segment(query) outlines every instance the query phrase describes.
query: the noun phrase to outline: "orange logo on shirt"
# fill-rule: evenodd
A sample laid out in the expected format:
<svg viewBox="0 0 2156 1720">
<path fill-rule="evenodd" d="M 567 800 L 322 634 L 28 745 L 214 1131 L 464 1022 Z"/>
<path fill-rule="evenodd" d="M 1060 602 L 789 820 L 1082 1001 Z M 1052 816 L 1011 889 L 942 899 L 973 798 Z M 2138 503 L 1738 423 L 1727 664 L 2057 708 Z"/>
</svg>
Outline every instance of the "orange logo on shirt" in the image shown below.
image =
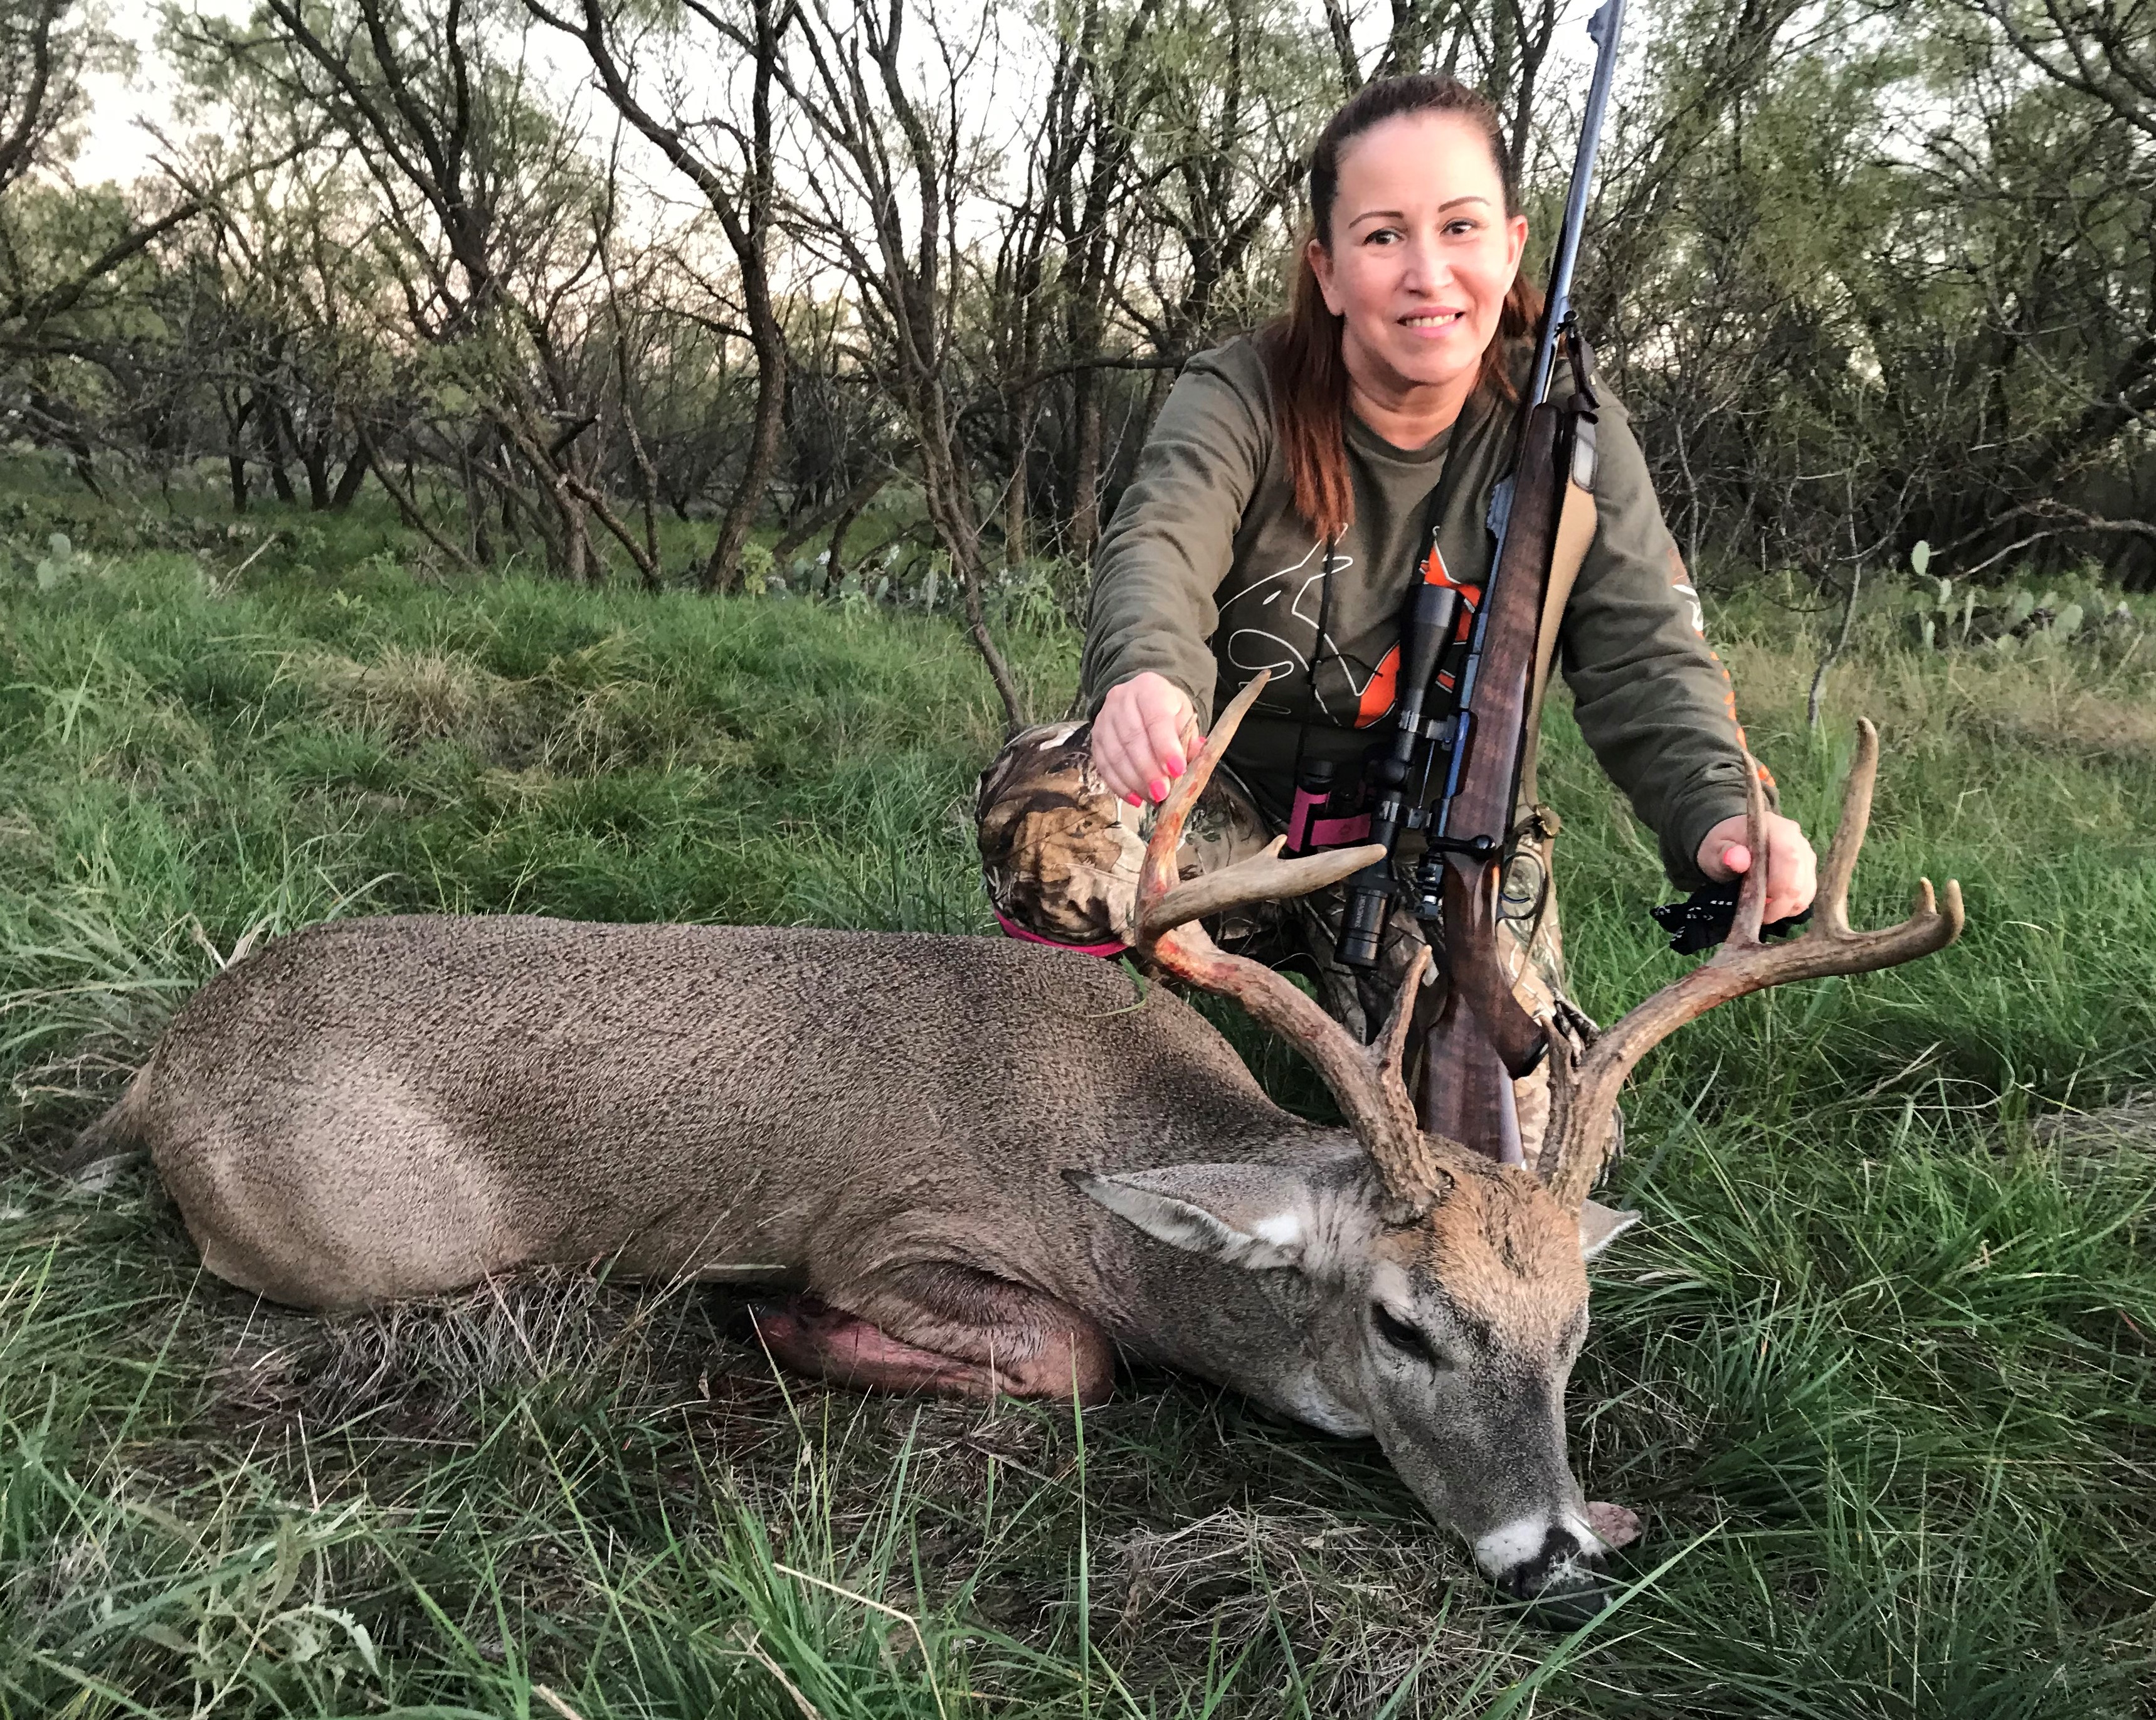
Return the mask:
<svg viewBox="0 0 2156 1720">
<path fill-rule="evenodd" d="M 1387 650 L 1360 696 L 1354 727 L 1360 728 L 1370 727 L 1391 712 L 1396 701 L 1399 653 L 1397 644 Z M 1461 583 L 1453 579 L 1445 564 L 1440 549 L 1434 543 L 1420 567 L 1424 583 L 1456 589 L 1463 594 L 1454 641 L 1466 640 L 1471 629 L 1474 614 L 1482 598 L 1482 587 Z M 1453 689 L 1454 677 L 1441 671 L 1437 677 L 1438 686 L 1449 692 Z"/>
</svg>

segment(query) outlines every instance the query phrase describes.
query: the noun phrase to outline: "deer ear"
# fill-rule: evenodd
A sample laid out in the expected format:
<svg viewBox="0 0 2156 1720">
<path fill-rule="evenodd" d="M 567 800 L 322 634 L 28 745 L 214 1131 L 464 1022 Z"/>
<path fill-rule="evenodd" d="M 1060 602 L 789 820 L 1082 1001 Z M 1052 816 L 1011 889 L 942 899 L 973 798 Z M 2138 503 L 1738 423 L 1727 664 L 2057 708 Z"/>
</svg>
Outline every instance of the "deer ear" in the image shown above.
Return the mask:
<svg viewBox="0 0 2156 1720">
<path fill-rule="evenodd" d="M 1070 1185 L 1162 1242 L 1193 1253 L 1253 1270 L 1302 1267 L 1313 1239 L 1317 1204 L 1307 1173 L 1282 1167 L 1241 1164 L 1188 1164 L 1104 1176 L 1066 1169 L 1063 1176 Z"/>
<path fill-rule="evenodd" d="M 1591 1260 L 1598 1257 L 1616 1239 L 1641 1220 L 1642 1215 L 1639 1211 L 1613 1209 L 1590 1199 L 1584 1201 L 1578 1219 L 1583 1260 Z"/>
</svg>

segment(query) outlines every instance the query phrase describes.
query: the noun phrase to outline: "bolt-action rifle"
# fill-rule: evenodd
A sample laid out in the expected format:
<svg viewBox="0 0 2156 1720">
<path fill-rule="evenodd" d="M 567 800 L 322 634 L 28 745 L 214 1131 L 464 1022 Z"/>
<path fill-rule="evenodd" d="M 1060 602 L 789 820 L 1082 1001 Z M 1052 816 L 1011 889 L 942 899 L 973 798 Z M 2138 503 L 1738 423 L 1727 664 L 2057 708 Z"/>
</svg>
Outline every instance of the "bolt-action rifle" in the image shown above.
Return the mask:
<svg viewBox="0 0 2156 1720">
<path fill-rule="evenodd" d="M 1508 836 L 1532 736 L 1528 732 L 1546 630 L 1557 625 L 1544 604 L 1568 487 L 1592 494 L 1595 403 L 1569 293 L 1619 42 L 1625 0 L 1606 0 L 1588 26 L 1598 49 L 1530 384 L 1522 400 L 1515 466 L 1494 492 L 1488 521 L 1497 546 L 1481 599 L 1450 584 L 1417 583 L 1405 614 L 1400 657 L 1401 705 L 1392 751 L 1377 762 L 1370 839 L 1390 849 L 1403 829 L 1425 829 L 1428 848 L 1416 875 L 1414 912 L 1440 927 L 1448 995 L 1426 1039 L 1422 1122 L 1430 1131 L 1481 1147 L 1508 1163 L 1522 1160 L 1512 1081 L 1534 1070 L 1548 1051 L 1544 1029 L 1517 1003 L 1497 949 L 1497 911 Z M 1389 866 L 1380 861 L 1351 879 L 1339 948 L 1343 962 L 1373 967 L 1394 889 Z M 1424 714 L 1442 662 L 1452 662 L 1456 700 L 1443 715 Z M 1565 346 L 1573 388 L 1562 400 L 1550 398 L 1559 344 Z M 1473 608 L 1460 653 L 1459 613 L 1463 602 Z"/>
</svg>

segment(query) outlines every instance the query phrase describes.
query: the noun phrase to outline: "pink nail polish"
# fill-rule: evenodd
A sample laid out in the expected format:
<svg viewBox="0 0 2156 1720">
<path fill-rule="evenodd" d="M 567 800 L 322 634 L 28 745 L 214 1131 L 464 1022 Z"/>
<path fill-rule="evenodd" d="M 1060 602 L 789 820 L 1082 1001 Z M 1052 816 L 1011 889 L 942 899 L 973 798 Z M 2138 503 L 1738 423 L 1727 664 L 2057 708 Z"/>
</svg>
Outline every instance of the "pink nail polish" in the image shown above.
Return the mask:
<svg viewBox="0 0 2156 1720">
<path fill-rule="evenodd" d="M 1142 804 L 1141 797 L 1135 793 L 1131 793 L 1124 797 L 1127 804 L 1134 807 L 1140 807 Z"/>
<path fill-rule="evenodd" d="M 1183 773 L 1185 767 L 1183 762 L 1171 757 L 1165 763 L 1165 768 L 1169 778 L 1178 778 Z"/>
<path fill-rule="evenodd" d="M 1149 791 L 1152 798 L 1157 804 L 1164 801 L 1168 793 L 1168 785 L 1165 778 L 1155 778 L 1149 786 Z"/>
</svg>

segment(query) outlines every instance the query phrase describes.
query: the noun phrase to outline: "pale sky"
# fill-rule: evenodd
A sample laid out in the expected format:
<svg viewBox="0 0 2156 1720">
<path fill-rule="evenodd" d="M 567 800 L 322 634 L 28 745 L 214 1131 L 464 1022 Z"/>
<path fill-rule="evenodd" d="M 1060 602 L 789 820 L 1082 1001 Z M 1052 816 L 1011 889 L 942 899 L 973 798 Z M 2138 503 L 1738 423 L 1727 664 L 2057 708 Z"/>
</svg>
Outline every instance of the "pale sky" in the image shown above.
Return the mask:
<svg viewBox="0 0 2156 1720">
<path fill-rule="evenodd" d="M 172 85 L 154 45 L 158 18 L 155 0 L 103 0 L 106 27 L 136 46 L 140 66 L 131 79 L 103 74 L 90 79 L 93 114 L 70 172 L 77 182 L 88 184 L 110 179 L 127 183 L 150 168 L 156 145 L 137 121 L 146 119 L 170 132 L 177 123 L 172 107 Z M 1550 64 L 1554 81 L 1582 85 L 1594 52 L 1583 26 L 1594 0 L 1574 0 L 1559 28 Z M 564 101 L 573 101 L 586 76 L 551 52 L 546 32 L 540 32 L 534 49 L 543 64 L 551 61 L 562 80 Z M 1351 13 L 1360 25 L 1357 35 L 1382 40 L 1385 9 L 1373 0 L 1366 0 Z M 238 18 L 247 14 L 252 0 L 194 0 L 199 10 Z M 1637 16 L 1626 33 L 1625 60 L 1635 63 L 1646 18 Z M 1568 141 L 1563 153 L 1568 165 Z"/>
<path fill-rule="evenodd" d="M 149 0 L 106 0 L 106 22 L 112 33 L 135 44 L 141 69 L 132 80 L 105 74 L 89 80 L 93 100 L 92 116 L 71 172 L 79 182 L 90 183 L 110 179 L 128 182 L 147 168 L 154 145 L 134 122 L 139 115 L 168 127 L 172 122 L 168 87 L 152 45 L 157 19 Z M 243 9 L 235 3 L 218 8 L 236 13 Z"/>
</svg>

